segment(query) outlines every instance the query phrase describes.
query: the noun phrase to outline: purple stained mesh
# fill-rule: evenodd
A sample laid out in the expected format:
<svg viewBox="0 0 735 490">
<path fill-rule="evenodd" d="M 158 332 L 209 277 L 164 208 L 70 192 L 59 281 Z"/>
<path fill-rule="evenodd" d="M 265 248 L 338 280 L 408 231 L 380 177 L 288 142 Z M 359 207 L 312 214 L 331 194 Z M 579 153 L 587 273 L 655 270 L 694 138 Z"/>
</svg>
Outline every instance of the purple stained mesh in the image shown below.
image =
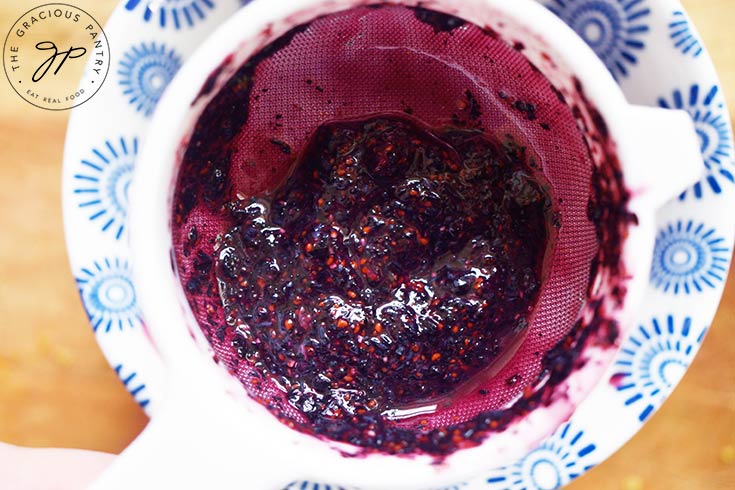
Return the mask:
<svg viewBox="0 0 735 490">
<path fill-rule="evenodd" d="M 251 396 L 271 406 L 280 417 L 297 425 L 305 423 L 303 416 L 286 402 L 277 386 L 238 356 L 233 346 L 234 331 L 227 328 L 214 274 L 213 250 L 216 237 L 233 226 L 222 206 L 237 197 L 255 196 L 275 189 L 289 174 L 298 155 L 318 126 L 327 121 L 351 119 L 373 114 L 403 112 L 436 129 L 447 126 L 480 129 L 503 140 L 509 137 L 525 147 L 529 160 L 537 163 L 553 189 L 560 226 L 538 303 L 527 335 L 512 358 L 499 373 L 420 420 L 422 432 L 470 422 L 482 414 L 502 410 L 511 413 L 516 401 L 527 398 L 549 378 L 548 352 L 563 347 L 588 302 L 588 293 L 601 256 L 602 229 L 620 216 L 610 212 L 598 222 L 591 222 L 589 206 L 596 184 L 605 181 L 613 192 L 623 192 L 613 181 L 593 179 L 595 164 L 574 108 L 523 55 L 523 46 L 512 46 L 493 32 L 453 18 L 399 6 L 377 7 L 360 7 L 322 17 L 287 34 L 244 63 L 210 101 L 198 121 L 181 166 L 174 197 L 173 239 L 180 277 L 194 314 L 222 363 L 242 381 Z M 410 419 L 397 424 L 414 429 L 420 421 Z M 614 205 L 623 205 L 624 195 L 612 199 Z M 570 338 L 569 347 L 578 348 Z"/>
</svg>

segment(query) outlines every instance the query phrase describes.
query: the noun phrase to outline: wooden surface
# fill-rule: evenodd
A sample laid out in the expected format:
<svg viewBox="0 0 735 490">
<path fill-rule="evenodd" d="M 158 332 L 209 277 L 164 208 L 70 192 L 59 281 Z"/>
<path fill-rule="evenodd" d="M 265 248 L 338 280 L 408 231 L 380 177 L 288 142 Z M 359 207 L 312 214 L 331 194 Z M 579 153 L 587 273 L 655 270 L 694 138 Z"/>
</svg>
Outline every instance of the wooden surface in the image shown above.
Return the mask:
<svg viewBox="0 0 735 490">
<path fill-rule="evenodd" d="M 99 351 L 79 301 L 65 253 L 60 204 L 61 159 L 68 113 L 54 113 L 34 108 L 20 99 L 2 76 L 0 88 L 0 440 L 30 446 L 60 446 L 119 452 L 144 428 L 147 419 L 122 386 Z M 635 438 L 612 458 L 570 486 L 574 489 L 648 490 L 735 489 L 735 273 L 730 278 L 721 309 L 697 359 L 674 395 Z M 718 66 L 731 108 L 735 108 L 735 0 L 688 0 L 684 1 Z M 5 1 L 0 6 L 0 31 L 4 34 L 19 15 L 42 1 Z M 76 0 L 72 3 L 83 8 L 104 24 L 117 1 L 113 0 Z"/>
</svg>

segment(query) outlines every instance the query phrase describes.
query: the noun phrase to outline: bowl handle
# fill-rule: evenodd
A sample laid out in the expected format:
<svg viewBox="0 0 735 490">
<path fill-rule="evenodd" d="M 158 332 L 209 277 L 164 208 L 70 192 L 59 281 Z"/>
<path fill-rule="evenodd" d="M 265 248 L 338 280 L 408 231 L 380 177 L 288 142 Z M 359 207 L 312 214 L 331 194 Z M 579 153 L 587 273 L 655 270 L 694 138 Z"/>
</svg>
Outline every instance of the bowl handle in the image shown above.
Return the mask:
<svg viewBox="0 0 735 490">
<path fill-rule="evenodd" d="M 151 488 L 230 488 L 234 486 L 256 490 L 283 490 L 294 478 L 293 458 L 267 438 L 261 438 L 262 431 L 256 428 L 257 416 L 246 412 L 225 393 L 213 387 L 198 386 L 193 390 L 192 383 L 180 378 L 170 384 L 166 398 L 145 429 L 89 488 L 93 490 L 123 490 Z"/>
<path fill-rule="evenodd" d="M 634 106 L 630 106 L 625 117 L 626 147 L 619 148 L 626 184 L 632 194 L 632 207 L 644 208 L 648 210 L 656 210 L 703 177 L 704 167 L 699 140 L 692 119 L 686 111 Z"/>
</svg>

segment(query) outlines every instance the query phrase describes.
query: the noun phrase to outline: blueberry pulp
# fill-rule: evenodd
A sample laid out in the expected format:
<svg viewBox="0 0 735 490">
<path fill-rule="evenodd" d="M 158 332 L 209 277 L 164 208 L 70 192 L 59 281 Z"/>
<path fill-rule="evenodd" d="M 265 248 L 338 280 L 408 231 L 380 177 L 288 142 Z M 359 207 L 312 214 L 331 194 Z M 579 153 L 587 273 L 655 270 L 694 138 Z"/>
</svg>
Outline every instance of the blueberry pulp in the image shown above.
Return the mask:
<svg viewBox="0 0 735 490">
<path fill-rule="evenodd" d="M 289 403 L 311 422 L 381 414 L 449 397 L 462 385 L 488 372 L 526 329 L 540 291 L 545 257 L 550 246 L 552 198 L 547 184 L 527 163 L 523 148 L 508 140 L 504 144 L 478 131 L 454 129 L 431 130 L 404 116 L 382 115 L 367 119 L 327 123 L 318 128 L 287 181 L 272 193 L 233 201 L 227 205 L 234 227 L 220 236 L 215 246 L 216 276 L 236 354 L 284 389 Z"/>
<path fill-rule="evenodd" d="M 534 348 L 530 346 L 545 340 L 543 328 L 529 333 L 518 353 L 536 357 L 540 369 L 528 374 L 509 364 L 504 375 L 485 381 L 493 367 L 479 369 L 477 374 L 455 384 L 448 394 L 438 396 L 445 402 L 433 415 L 402 422 L 378 406 L 357 409 L 353 416 L 342 408 L 332 416 L 314 410 L 309 417 L 288 401 L 284 377 L 270 374 L 263 362 L 248 362 L 247 351 L 238 349 L 244 341 L 237 321 L 228 324 L 217 281 L 222 274 L 213 254 L 218 236 L 239 223 L 235 207 L 248 207 L 244 195 L 262 197 L 255 202 L 270 204 L 274 193 L 261 194 L 267 190 L 276 189 L 304 145 L 305 136 L 283 128 L 311 128 L 315 121 L 301 119 L 305 108 L 312 112 L 325 103 L 327 114 L 349 116 L 377 111 L 402 110 L 438 124 L 449 122 L 457 128 L 501 128 L 485 119 L 493 110 L 474 97 L 469 84 L 457 92 L 468 100 L 452 101 L 421 109 L 422 100 L 410 102 L 399 100 L 387 107 L 353 107 L 352 76 L 345 80 L 315 76 L 310 67 L 294 84 L 287 83 L 282 70 L 274 70 L 276 53 L 288 59 L 311 33 L 312 24 L 298 26 L 245 62 L 206 105 L 186 146 L 177 180 L 172 212 L 173 262 L 196 320 L 215 352 L 214 359 L 241 381 L 248 394 L 289 427 L 326 440 L 345 442 L 359 447 L 358 456 L 375 452 L 408 455 L 423 453 L 433 455 L 437 463 L 459 449 L 480 444 L 493 432 L 502 431 L 539 407 L 548 407 L 567 396 L 563 384 L 571 373 L 587 364 L 583 350 L 590 345 L 603 348 L 614 346 L 619 334 L 609 306 L 624 299 L 626 270 L 621 259 L 621 245 L 636 217 L 626 210 L 629 197 L 616 156 L 615 144 L 579 83 L 571 94 L 563 94 L 546 80 L 518 53 L 524 47 L 519 43 L 507 47 L 496 33 L 435 12 L 417 9 L 412 17 L 427 25 L 426 34 L 440 36 L 443 47 L 458 45 L 481 30 L 491 49 L 499 49 L 498 56 L 482 56 L 492 67 L 506 56 L 519 61 L 494 68 L 509 76 L 497 84 L 500 107 L 520 114 L 519 129 L 539 126 L 549 134 L 541 137 L 555 150 L 564 149 L 558 156 L 533 145 L 543 140 L 521 140 L 530 148 L 537 148 L 544 157 L 545 168 L 576 163 L 593 165 L 590 183 L 582 182 L 574 188 L 588 197 L 586 214 L 580 205 L 579 211 L 594 227 L 599 248 L 589 267 L 589 279 L 584 308 L 578 320 L 553 347 Z M 297 103 L 281 105 L 274 96 L 265 101 L 264 94 L 287 94 L 301 83 L 314 88 Z M 527 160 L 534 169 L 533 158 L 500 134 L 499 149 Z M 417 77 L 402 94 L 424 93 L 425 85 L 436 84 L 437 77 Z M 233 63 L 228 57 L 210 78 L 199 96 L 209 93 L 222 70 Z M 400 8 L 371 5 L 348 17 L 361 22 L 366 13 Z M 565 129 L 572 124 L 589 137 L 580 147 Z M 551 242 L 570 235 L 553 229 L 560 223 L 552 212 Z M 567 192 L 560 188 L 559 210 L 570 208 Z M 517 88 L 537 87 L 533 94 L 514 94 Z M 452 147 L 441 129 L 432 135 Z M 595 154 L 588 141 L 599 142 L 603 150 Z M 565 224 L 573 231 L 575 218 L 570 214 Z M 331 57 L 332 48 L 322 46 L 323 57 Z M 512 339 L 514 334 L 497 332 L 500 339 Z M 347 403 L 352 401 L 353 392 L 342 392 Z M 238 194 L 244 202 L 228 205 Z M 418 34 L 423 26 L 412 26 L 411 32 Z M 317 19 L 313 25 L 315 32 L 322 30 Z M 503 363 L 497 356 L 487 365 Z M 270 207 L 261 213 L 270 220 Z M 502 385 L 515 387 L 507 394 Z"/>
</svg>

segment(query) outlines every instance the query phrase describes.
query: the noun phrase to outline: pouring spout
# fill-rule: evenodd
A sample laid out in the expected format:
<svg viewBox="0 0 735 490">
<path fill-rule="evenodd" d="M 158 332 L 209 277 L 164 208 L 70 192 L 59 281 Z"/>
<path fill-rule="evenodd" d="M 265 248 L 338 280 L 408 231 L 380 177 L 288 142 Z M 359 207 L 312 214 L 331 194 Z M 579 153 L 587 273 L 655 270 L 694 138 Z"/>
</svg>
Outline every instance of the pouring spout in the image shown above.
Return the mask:
<svg viewBox="0 0 735 490">
<path fill-rule="evenodd" d="M 619 148 L 626 183 L 632 194 L 631 209 L 634 213 L 655 211 L 699 180 L 704 172 L 704 166 L 700 148 L 700 143 L 691 117 L 684 111 L 653 108 L 638 106 L 632 106 L 627 109 L 625 130 L 628 136 L 623 147 Z"/>
</svg>

